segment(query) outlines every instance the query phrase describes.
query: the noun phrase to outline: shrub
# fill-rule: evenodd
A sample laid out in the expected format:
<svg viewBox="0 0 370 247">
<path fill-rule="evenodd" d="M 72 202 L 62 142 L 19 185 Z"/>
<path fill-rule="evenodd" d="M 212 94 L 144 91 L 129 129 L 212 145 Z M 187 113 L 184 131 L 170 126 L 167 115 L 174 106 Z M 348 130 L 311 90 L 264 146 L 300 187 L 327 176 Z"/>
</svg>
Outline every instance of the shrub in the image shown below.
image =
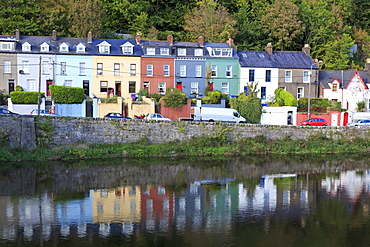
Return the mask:
<svg viewBox="0 0 370 247">
<path fill-rule="evenodd" d="M 164 95 L 163 99 L 165 102 L 165 106 L 168 107 L 177 108 L 183 105 L 186 105 L 187 103 L 187 97 L 185 93 L 184 93 L 180 90 L 176 88 L 169 87 L 166 92 L 165 97 Z"/>
<path fill-rule="evenodd" d="M 71 87 L 60 86 L 54 85 L 50 85 L 49 87 L 52 98 L 56 104 L 78 104 L 82 103 L 85 98 L 84 90 L 83 88 Z"/>
<path fill-rule="evenodd" d="M 247 96 L 243 93 L 242 92 L 238 98 L 231 98 L 230 103 L 231 107 L 236 110 L 245 118 L 246 118 L 247 122 L 254 123 L 260 123 L 260 119 L 262 114 L 262 109 L 261 100 L 258 98 L 252 98 L 248 96 Z"/>
<path fill-rule="evenodd" d="M 10 98 L 11 96 L 12 103 L 17 104 L 38 104 L 38 92 L 30 92 L 18 91 L 14 91 L 10 93 Z M 44 97 L 45 97 L 45 93 L 40 93 L 41 98 Z"/>
</svg>

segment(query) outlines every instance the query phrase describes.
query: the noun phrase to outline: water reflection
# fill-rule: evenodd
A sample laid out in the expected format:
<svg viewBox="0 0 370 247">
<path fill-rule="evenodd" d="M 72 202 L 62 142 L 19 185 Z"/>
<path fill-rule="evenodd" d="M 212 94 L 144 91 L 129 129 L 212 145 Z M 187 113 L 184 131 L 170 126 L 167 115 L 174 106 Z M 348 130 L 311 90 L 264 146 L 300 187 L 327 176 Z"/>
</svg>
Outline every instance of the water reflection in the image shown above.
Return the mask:
<svg viewBox="0 0 370 247">
<path fill-rule="evenodd" d="M 53 174 L 54 183 L 49 183 L 49 188 L 45 185 L 40 186 L 39 173 L 29 180 L 36 181 L 34 190 L 29 190 L 27 194 L 14 194 L 12 189 L 6 186 L 9 182 L 9 174 L 1 177 L 2 189 L 0 199 L 0 244 L 4 245 L 14 243 L 53 243 L 60 241 L 72 241 L 75 245 L 79 240 L 99 246 L 95 239 L 107 239 L 119 236 L 123 242 L 138 241 L 145 236 L 148 244 L 157 241 L 153 235 L 165 238 L 164 243 L 176 240 L 191 246 L 223 245 L 227 243 L 237 244 L 240 238 L 248 237 L 252 241 L 271 241 L 270 233 L 277 237 L 284 239 L 288 233 L 296 242 L 303 241 L 299 237 L 300 231 L 320 230 L 321 224 L 332 224 L 336 227 L 336 220 L 354 224 L 360 230 L 366 232 L 369 228 L 370 169 L 363 169 L 336 171 L 319 171 L 315 169 L 293 173 L 286 173 L 286 163 L 279 169 L 274 165 L 275 173 L 264 174 L 266 167 L 254 168 L 261 171 L 232 177 L 222 175 L 189 181 L 186 175 L 172 183 L 164 183 L 162 179 L 158 179 L 158 183 L 140 184 L 131 183 L 121 178 L 124 184 L 110 187 L 92 188 L 77 186 L 75 190 L 59 190 L 57 183 L 60 179 Z M 105 173 L 105 176 L 114 174 L 120 169 L 129 169 L 125 167 L 110 167 L 111 173 Z M 252 232 L 259 228 L 265 235 L 250 236 L 247 232 Z M 165 167 L 170 173 L 179 165 Z M 58 167 L 59 174 L 66 174 L 64 168 Z M 239 170 L 233 166 L 227 166 L 226 170 Z M 188 174 L 193 173 L 197 168 L 193 170 L 188 167 Z M 278 224 L 284 225 L 286 230 L 279 229 Z M 236 161 L 240 171 L 245 169 Z M 342 211 L 337 215 L 334 210 L 338 208 Z M 202 244 L 206 239 L 211 241 L 204 245 Z M 103 182 L 105 186 L 106 177 Z"/>
</svg>

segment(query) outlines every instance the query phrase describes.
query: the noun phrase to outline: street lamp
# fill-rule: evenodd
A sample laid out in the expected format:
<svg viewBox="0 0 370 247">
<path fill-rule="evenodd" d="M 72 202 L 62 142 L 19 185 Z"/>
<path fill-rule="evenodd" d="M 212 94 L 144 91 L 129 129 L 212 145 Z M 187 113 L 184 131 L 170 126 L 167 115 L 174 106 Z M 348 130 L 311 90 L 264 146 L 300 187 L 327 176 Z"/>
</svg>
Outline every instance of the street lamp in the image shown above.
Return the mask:
<svg viewBox="0 0 370 247">
<path fill-rule="evenodd" d="M 317 61 L 313 63 L 312 62 L 310 69 L 309 87 L 308 92 L 308 119 L 312 118 L 311 117 L 310 115 L 311 115 L 310 109 L 311 105 L 311 85 L 312 71 L 313 65 L 316 65 L 322 63 L 322 61 Z"/>
</svg>

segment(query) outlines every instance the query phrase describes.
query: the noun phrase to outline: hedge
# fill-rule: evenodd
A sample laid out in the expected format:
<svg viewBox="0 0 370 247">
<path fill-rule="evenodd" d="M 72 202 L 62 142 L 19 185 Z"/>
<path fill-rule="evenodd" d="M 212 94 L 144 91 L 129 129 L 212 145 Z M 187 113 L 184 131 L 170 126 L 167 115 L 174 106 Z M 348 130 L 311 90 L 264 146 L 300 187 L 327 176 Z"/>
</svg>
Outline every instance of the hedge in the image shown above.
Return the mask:
<svg viewBox="0 0 370 247">
<path fill-rule="evenodd" d="M 71 87 L 60 86 L 54 85 L 50 85 L 49 87 L 52 99 L 57 104 L 81 104 L 85 98 L 84 90 L 83 88 Z"/>
<path fill-rule="evenodd" d="M 38 104 L 38 92 L 32 92 L 18 91 L 14 91 L 10 93 L 10 97 L 13 104 Z M 41 92 L 40 94 L 41 98 L 45 97 L 45 93 Z"/>
</svg>

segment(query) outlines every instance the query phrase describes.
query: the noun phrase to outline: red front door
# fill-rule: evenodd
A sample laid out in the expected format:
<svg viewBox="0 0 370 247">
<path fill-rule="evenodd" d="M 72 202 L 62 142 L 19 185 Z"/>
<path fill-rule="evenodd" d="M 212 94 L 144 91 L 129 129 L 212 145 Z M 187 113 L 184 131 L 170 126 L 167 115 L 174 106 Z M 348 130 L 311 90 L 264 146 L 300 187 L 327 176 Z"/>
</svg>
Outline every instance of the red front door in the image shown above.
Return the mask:
<svg viewBox="0 0 370 247">
<path fill-rule="evenodd" d="M 176 88 L 180 90 L 181 92 L 182 90 L 182 82 L 177 82 L 176 84 Z"/>
</svg>

